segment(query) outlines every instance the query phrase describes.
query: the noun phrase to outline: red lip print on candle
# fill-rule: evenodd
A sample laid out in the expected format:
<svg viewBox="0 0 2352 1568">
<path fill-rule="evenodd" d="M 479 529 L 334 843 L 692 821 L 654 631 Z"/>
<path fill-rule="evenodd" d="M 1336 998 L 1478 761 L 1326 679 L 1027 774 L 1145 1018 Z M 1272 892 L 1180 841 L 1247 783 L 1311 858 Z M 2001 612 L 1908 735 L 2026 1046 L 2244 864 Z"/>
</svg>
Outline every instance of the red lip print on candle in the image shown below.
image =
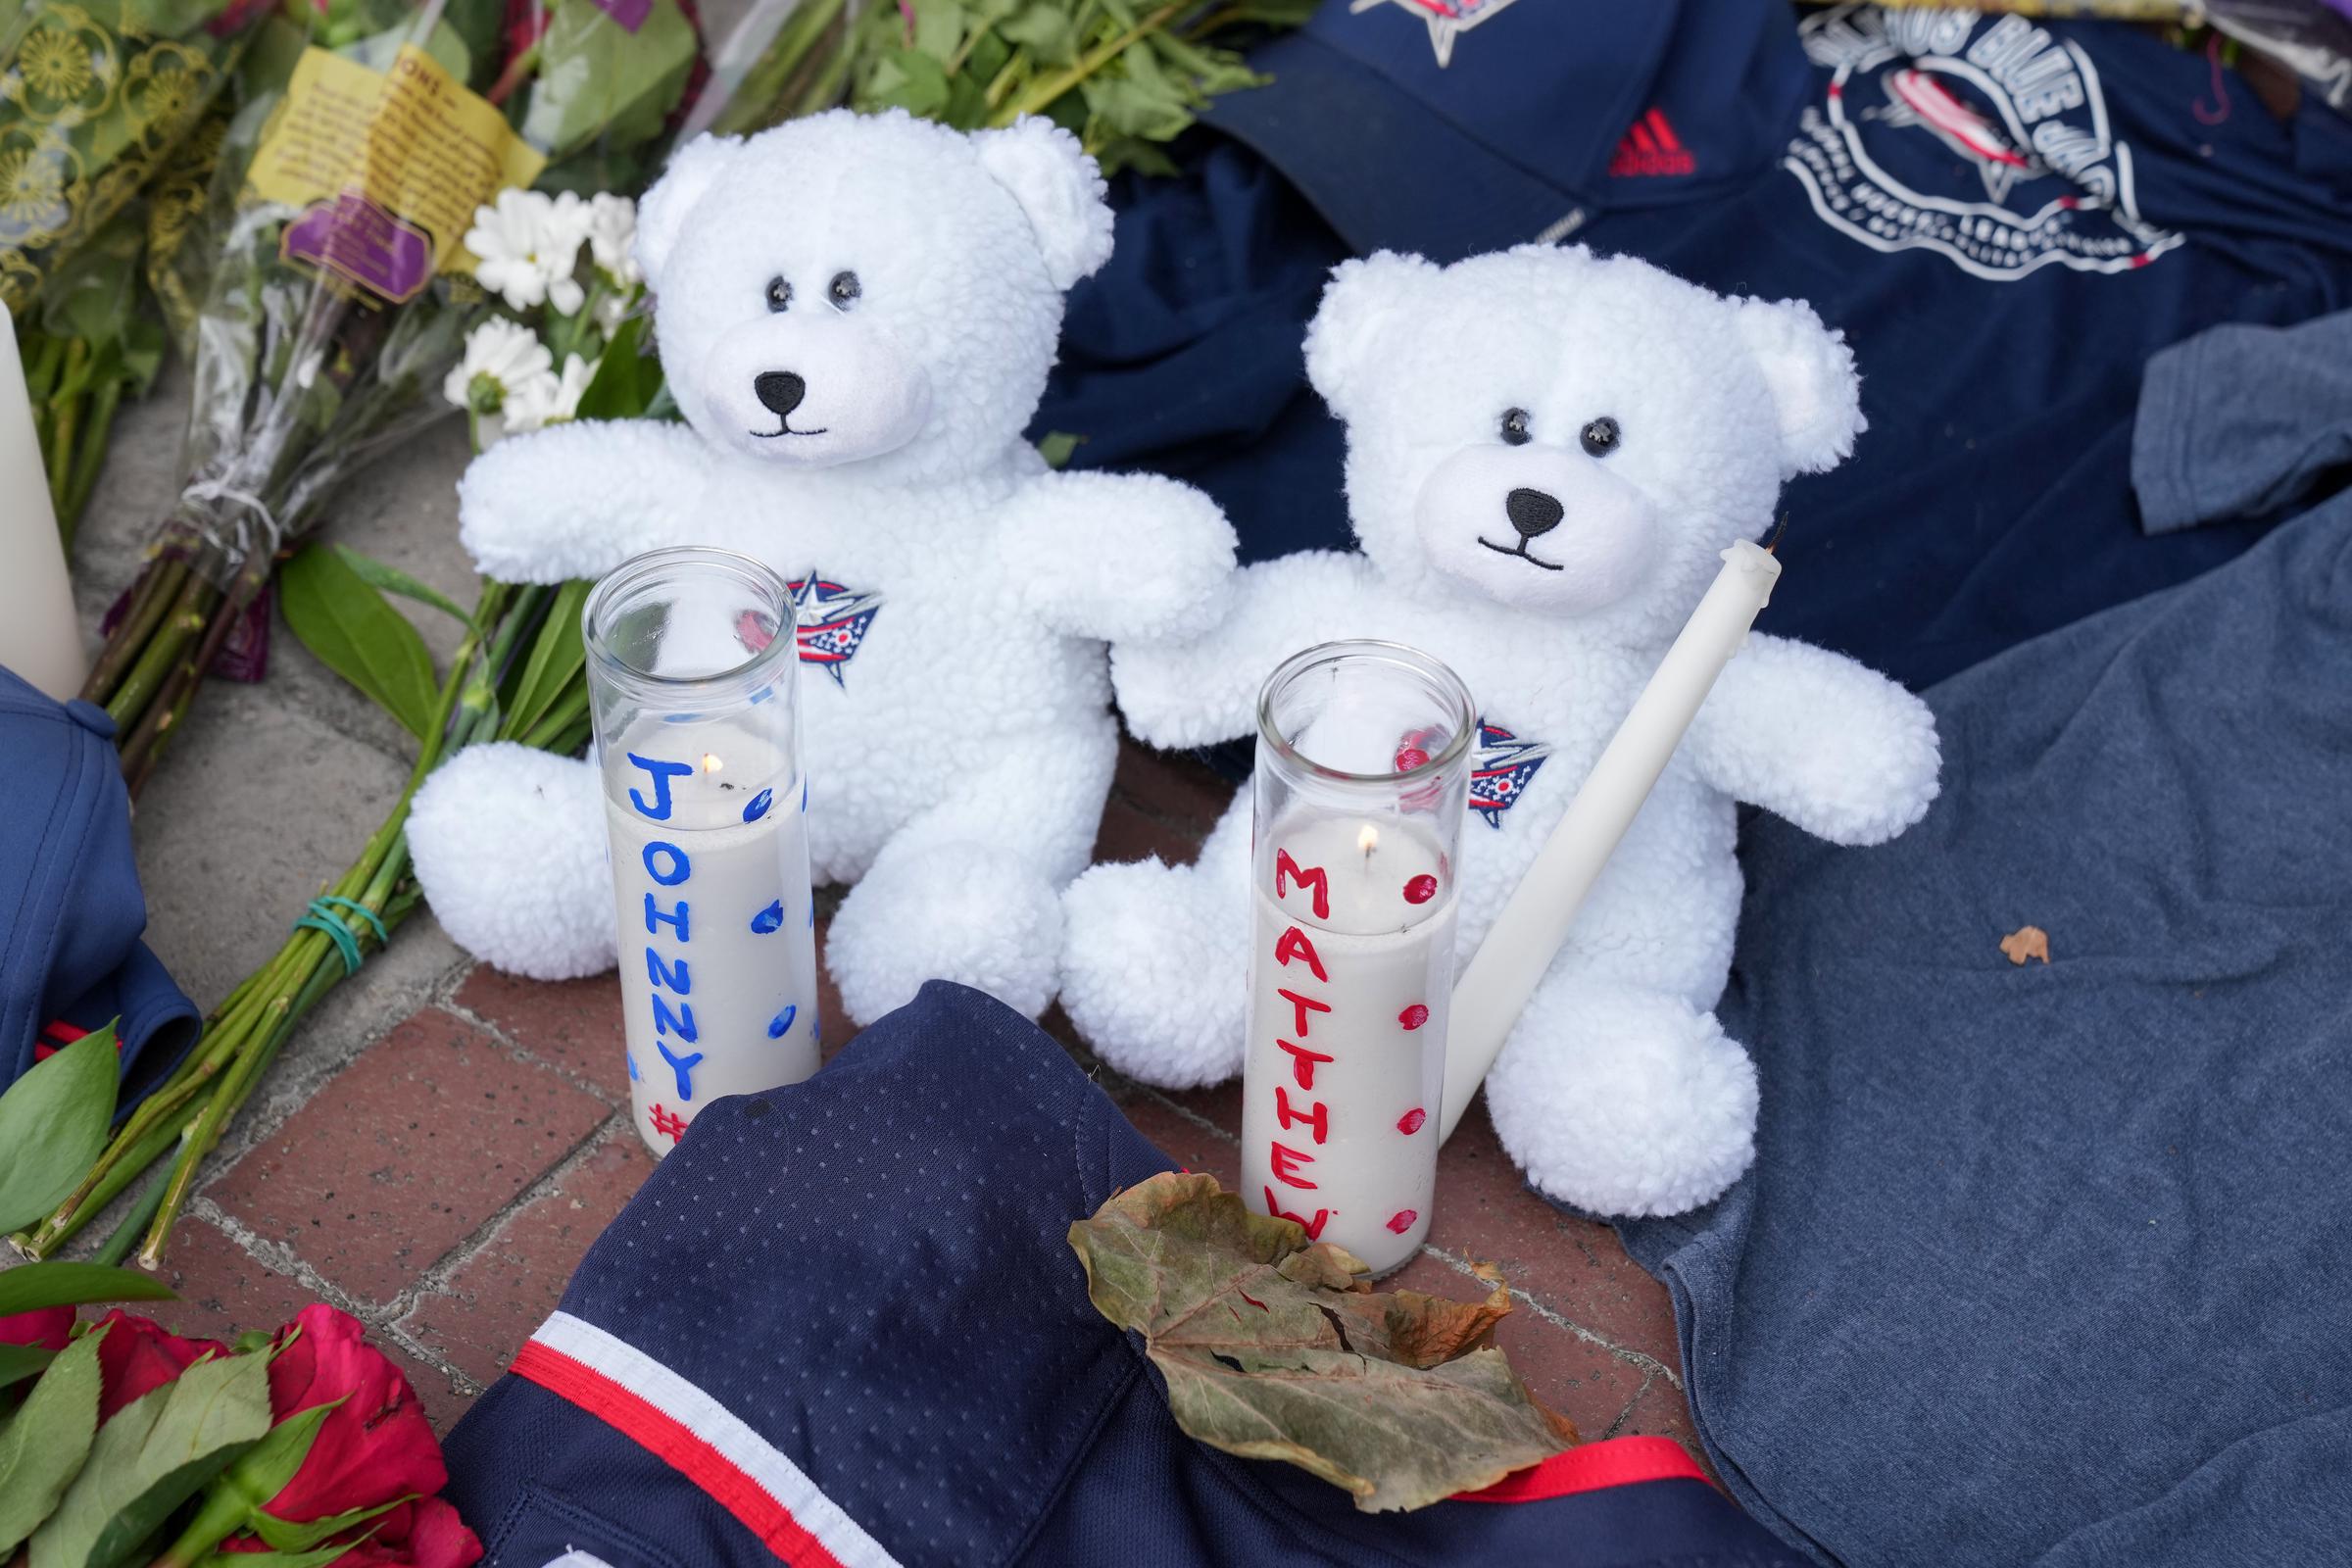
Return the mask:
<svg viewBox="0 0 2352 1568">
<path fill-rule="evenodd" d="M 1402 1235 L 1417 1221 L 1417 1210 L 1404 1209 L 1396 1212 L 1387 1222 L 1387 1228 L 1396 1234 Z"/>
<path fill-rule="evenodd" d="M 1404 885 L 1403 896 L 1408 904 L 1419 905 L 1427 903 L 1437 895 L 1439 884 L 1433 875 L 1423 873 L 1412 878 Z"/>
<path fill-rule="evenodd" d="M 1430 1015 L 1428 1007 L 1424 1004 L 1416 1003 L 1403 1009 L 1398 1015 L 1398 1022 L 1403 1029 L 1411 1031 L 1421 1028 L 1427 1021 Z"/>
<path fill-rule="evenodd" d="M 1402 1115 L 1396 1124 L 1398 1131 L 1407 1136 L 1417 1133 L 1426 1122 L 1426 1111 L 1420 1107 L 1415 1107 Z"/>
</svg>

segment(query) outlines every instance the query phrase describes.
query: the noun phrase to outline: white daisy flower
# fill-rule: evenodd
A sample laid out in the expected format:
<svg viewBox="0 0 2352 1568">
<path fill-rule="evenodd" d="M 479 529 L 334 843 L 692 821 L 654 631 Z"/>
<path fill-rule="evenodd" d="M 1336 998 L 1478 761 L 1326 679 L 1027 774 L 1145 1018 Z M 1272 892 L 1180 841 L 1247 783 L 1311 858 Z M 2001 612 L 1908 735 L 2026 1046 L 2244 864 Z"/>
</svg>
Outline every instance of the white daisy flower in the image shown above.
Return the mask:
<svg viewBox="0 0 2352 1568">
<path fill-rule="evenodd" d="M 595 265 L 615 284 L 625 288 L 642 280 L 643 274 L 632 254 L 636 223 L 634 202 L 625 196 L 601 193 L 592 198 L 587 239 Z"/>
<path fill-rule="evenodd" d="M 529 327 L 508 318 L 495 317 L 476 326 L 466 337 L 463 362 L 449 372 L 442 387 L 446 401 L 462 409 L 473 407 L 477 381 L 487 380 L 482 410 L 493 412 L 513 397 L 518 387 L 553 371 L 553 359 L 548 348 Z"/>
<path fill-rule="evenodd" d="M 575 354 L 567 357 L 561 375 L 546 370 L 510 392 L 504 409 L 505 426 L 508 433 L 525 432 L 571 419 L 593 375 L 594 367 Z"/>
<path fill-rule="evenodd" d="M 603 336 L 610 341 L 628 317 L 632 301 L 630 294 L 619 292 L 606 292 L 600 296 L 591 311 L 592 318 Z"/>
<path fill-rule="evenodd" d="M 484 288 L 499 293 L 513 310 L 524 311 L 546 303 L 567 316 L 580 310 L 585 292 L 572 274 L 592 216 L 589 207 L 570 191 L 557 196 L 510 187 L 500 192 L 493 205 L 478 208 L 463 243 L 479 260 L 474 274 Z"/>
</svg>

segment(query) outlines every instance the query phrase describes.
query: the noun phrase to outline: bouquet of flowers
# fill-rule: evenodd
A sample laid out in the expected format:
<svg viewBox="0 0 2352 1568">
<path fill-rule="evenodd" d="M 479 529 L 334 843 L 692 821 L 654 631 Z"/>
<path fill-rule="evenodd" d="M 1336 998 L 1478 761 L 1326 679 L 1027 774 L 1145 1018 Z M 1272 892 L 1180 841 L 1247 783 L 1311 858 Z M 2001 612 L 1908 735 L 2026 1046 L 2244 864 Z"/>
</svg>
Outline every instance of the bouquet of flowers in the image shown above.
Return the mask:
<svg viewBox="0 0 2352 1568">
<path fill-rule="evenodd" d="M 896 107 L 965 129 L 1007 124 L 1023 115 L 1045 115 L 1076 132 L 1108 175 L 1128 167 L 1165 174 L 1175 168 L 1161 148 L 1193 123 L 1196 111 L 1218 93 L 1260 84 L 1228 41 L 1303 24 L 1316 0 L 1171 0 L 1139 6 L 1123 0 L 776 0 L 790 15 L 753 61 L 740 67 L 742 85 L 710 113 L 688 123 L 728 133 L 750 131 L 846 101 L 861 111 Z"/>
<path fill-rule="evenodd" d="M 564 752 L 577 751 L 589 734 L 580 614 L 587 584 L 518 588 L 487 582 L 470 612 L 404 574 L 346 548 L 309 545 L 285 565 L 280 598 L 288 625 L 314 654 L 419 737 L 419 755 L 396 808 L 279 950 L 212 1012 L 196 1050 L 111 1133 L 112 1077 L 103 1080 L 104 1108 L 83 1145 L 51 1149 L 57 1185 L 33 1211 L 0 1224 L 33 1226 L 16 1245 L 35 1259 L 52 1255 L 159 1161 L 169 1166 L 139 1194 L 99 1256 L 157 1265 L 202 1163 L 309 1008 L 383 943 L 418 903 L 404 834 L 409 800 L 443 758 L 476 740 L 503 739 Z M 482 306 L 437 394 L 444 410 L 466 410 L 477 443 L 579 416 L 615 418 L 657 414 L 663 392 L 657 365 L 645 351 L 642 279 L 629 256 L 636 213 L 628 198 L 508 190 L 476 212 L 465 241 L 480 259 L 478 281 L 497 293 Z M 401 596 L 462 620 L 467 632 L 447 672 L 437 678 L 424 640 L 385 596 Z M 5 1137 L 8 1103 L 52 1065 L 44 1063 L 0 1101 L 0 1137 Z"/>
<path fill-rule="evenodd" d="M 274 79 L 231 118 L 201 213 L 186 213 L 157 292 L 195 299 L 193 386 L 185 458 L 189 478 L 114 627 L 84 694 L 114 714 L 132 789 L 146 778 L 208 669 L 267 587 L 279 552 L 309 529 L 337 479 L 447 411 L 428 394 L 443 381 L 488 306 L 466 244 L 469 215 L 510 185 L 572 196 L 609 174 L 640 178 L 702 58 L 694 24 L 679 0 L 522 0 L 512 19 L 500 0 L 291 0 L 254 46 Z M 178 274 L 202 271 L 201 289 Z"/>
<path fill-rule="evenodd" d="M 0 1559 L 75 1568 L 220 1563 L 216 1553 L 260 1553 L 255 1562 L 318 1568 L 333 1563 L 468 1568 L 482 1549 L 438 1493 L 447 1479 L 438 1446 L 412 1391 L 393 1363 L 365 1344 L 359 1322 L 324 1305 L 312 1305 L 274 1332 L 248 1334 L 231 1344 L 176 1337 L 151 1320 L 115 1310 L 96 1322 L 77 1322 L 78 1304 L 171 1299 L 160 1281 L 105 1262 L 34 1263 L 0 1274 Z M 112 1028 L 87 1035 L 34 1066 L 0 1096 L 0 1230 L 39 1217 L 102 1140 L 117 1098 Z"/>
<path fill-rule="evenodd" d="M 102 1568 L 133 1563 L 174 1568 L 226 1561 L 316 1568 L 338 1562 L 374 1568 L 467 1568 L 483 1555 L 480 1544 L 439 1493 L 448 1478 L 438 1445 L 407 1380 L 381 1352 L 365 1344 L 360 1322 L 324 1304 L 313 1304 L 273 1332 L 245 1334 L 232 1344 L 177 1337 L 152 1320 L 115 1309 L 93 1322 L 78 1322 L 74 1299 L 169 1296 L 137 1273 L 74 1264 L 40 1264 L 0 1279 L 0 1296 L 45 1303 L 0 1319 L 0 1366 L 20 1369 L 0 1403 L 17 1405 L 0 1434 L 0 1559 L 25 1544 L 35 1561 Z"/>
</svg>

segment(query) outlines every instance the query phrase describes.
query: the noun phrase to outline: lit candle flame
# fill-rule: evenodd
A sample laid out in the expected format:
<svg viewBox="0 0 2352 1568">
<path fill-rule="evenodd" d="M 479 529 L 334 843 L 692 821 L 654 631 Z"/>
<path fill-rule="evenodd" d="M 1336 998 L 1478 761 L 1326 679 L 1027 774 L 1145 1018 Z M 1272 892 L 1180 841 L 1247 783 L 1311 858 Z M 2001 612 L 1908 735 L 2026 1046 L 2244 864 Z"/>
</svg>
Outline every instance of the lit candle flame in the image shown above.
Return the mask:
<svg viewBox="0 0 2352 1568">
<path fill-rule="evenodd" d="M 1374 826 L 1367 823 L 1360 830 L 1357 842 L 1367 862 L 1378 846 L 1379 834 Z"/>
<path fill-rule="evenodd" d="M 720 771 L 723 765 L 721 760 L 714 754 L 706 754 L 702 760 L 702 770 L 707 774 L 714 774 Z"/>
</svg>

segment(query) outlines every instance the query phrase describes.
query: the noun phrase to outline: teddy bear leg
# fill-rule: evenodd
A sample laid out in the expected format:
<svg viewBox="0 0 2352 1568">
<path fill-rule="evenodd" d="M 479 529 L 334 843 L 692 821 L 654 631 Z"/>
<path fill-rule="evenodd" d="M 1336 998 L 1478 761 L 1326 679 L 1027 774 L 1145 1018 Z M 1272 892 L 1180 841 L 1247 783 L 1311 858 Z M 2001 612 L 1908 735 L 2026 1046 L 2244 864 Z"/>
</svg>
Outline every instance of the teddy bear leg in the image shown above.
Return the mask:
<svg viewBox="0 0 2352 1568">
<path fill-rule="evenodd" d="M 435 916 L 461 948 L 503 971 L 537 979 L 564 979 L 603 972 L 615 962 L 615 920 L 601 788 L 592 764 L 508 742 L 466 748 L 430 774 L 414 801 L 406 832 L 416 871 Z"/>
<path fill-rule="evenodd" d="M 901 847 L 903 840 L 889 845 L 849 894 L 829 926 L 825 961 L 851 1019 L 862 1028 L 909 1001 L 926 980 L 945 978 L 982 990 L 1031 1018 L 1040 1015 L 1054 999 L 1062 924 L 1056 886 L 1032 860 L 977 838 Z"/>
<path fill-rule="evenodd" d="M 826 962 L 851 1018 L 862 1027 L 910 1000 L 925 980 L 945 978 L 981 989 L 1034 1019 L 1054 998 L 1062 940 L 1061 886 L 1085 864 L 1115 760 L 1115 732 L 1106 713 L 1099 727 L 1084 735 L 1041 734 L 1030 744 L 1002 749 L 989 768 L 965 777 L 955 794 L 919 814 L 893 834 L 843 903 L 827 933 Z"/>
<path fill-rule="evenodd" d="M 1725 1035 L 1715 1018 L 1670 993 L 1630 986 L 1571 970 L 1555 970 L 1540 988 L 1484 1083 L 1488 1109 L 1501 1143 L 1539 1192 L 1579 1208 L 1605 1215 L 1674 1214 L 1714 1200 L 1743 1172 L 1752 1158 L 1757 1101 L 1756 1073 L 1743 1049 Z"/>
<path fill-rule="evenodd" d="M 1182 1088 L 1217 1083 L 1240 1072 L 1245 1045 L 1250 906 L 1248 886 L 1250 806 L 1245 790 L 1208 836 L 1195 864 L 1169 867 L 1157 860 L 1099 865 L 1081 875 L 1062 896 L 1067 931 L 1061 980 L 1061 1003 L 1083 1039 L 1117 1070 L 1157 1087 Z"/>
</svg>

